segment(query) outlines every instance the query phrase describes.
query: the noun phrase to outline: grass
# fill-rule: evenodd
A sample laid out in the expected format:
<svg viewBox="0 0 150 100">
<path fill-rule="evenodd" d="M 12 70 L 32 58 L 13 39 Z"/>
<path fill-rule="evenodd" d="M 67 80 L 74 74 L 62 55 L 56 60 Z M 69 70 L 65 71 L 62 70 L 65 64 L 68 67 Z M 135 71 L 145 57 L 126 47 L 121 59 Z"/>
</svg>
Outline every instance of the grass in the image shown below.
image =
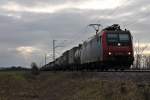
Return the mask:
<svg viewBox="0 0 150 100">
<path fill-rule="evenodd" d="M 150 100 L 150 83 L 137 83 L 131 80 L 124 80 L 126 81 L 118 80 L 103 80 L 96 78 L 84 75 L 84 73 L 78 74 L 70 73 L 56 72 L 58 73 L 48 72 L 43 72 L 39 75 L 38 76 L 34 76 L 28 72 L 0 72 L 0 100 Z"/>
</svg>

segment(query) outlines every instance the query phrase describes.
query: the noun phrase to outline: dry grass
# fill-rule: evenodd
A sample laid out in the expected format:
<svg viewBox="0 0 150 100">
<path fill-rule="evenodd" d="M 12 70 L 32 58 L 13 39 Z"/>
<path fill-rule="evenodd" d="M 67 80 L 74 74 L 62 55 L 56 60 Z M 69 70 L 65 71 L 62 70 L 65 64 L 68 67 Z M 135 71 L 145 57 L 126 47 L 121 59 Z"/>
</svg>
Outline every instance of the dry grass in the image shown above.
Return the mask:
<svg viewBox="0 0 150 100">
<path fill-rule="evenodd" d="M 71 73 L 67 73 L 59 72 L 55 73 L 49 72 L 43 72 L 39 75 L 38 76 L 34 76 L 27 72 L 0 72 L 0 100 L 150 100 L 150 83 L 146 82 L 147 83 L 137 83 L 131 80 L 124 80 L 126 81 L 118 80 L 103 80 L 96 78 L 84 75 L 84 73 L 77 74 Z"/>
</svg>

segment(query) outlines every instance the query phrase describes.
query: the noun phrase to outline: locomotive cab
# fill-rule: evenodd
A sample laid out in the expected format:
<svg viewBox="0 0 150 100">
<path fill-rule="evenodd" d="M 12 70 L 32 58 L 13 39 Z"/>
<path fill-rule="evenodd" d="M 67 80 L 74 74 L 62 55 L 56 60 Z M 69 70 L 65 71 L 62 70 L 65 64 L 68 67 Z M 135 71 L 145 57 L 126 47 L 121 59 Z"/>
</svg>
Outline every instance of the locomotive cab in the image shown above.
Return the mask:
<svg viewBox="0 0 150 100">
<path fill-rule="evenodd" d="M 103 31 L 103 53 L 104 51 L 103 60 L 108 64 L 112 65 L 112 64 L 116 66 L 126 66 L 128 69 L 133 63 L 134 58 L 133 55 L 133 50 L 132 41 L 132 37 L 129 31 L 125 29 L 126 30 L 121 30 L 119 26 L 119 28 L 117 27 L 118 28 L 113 27 L 112 29 L 112 26 L 110 30 L 110 28 L 108 28 L 104 30 Z"/>
</svg>

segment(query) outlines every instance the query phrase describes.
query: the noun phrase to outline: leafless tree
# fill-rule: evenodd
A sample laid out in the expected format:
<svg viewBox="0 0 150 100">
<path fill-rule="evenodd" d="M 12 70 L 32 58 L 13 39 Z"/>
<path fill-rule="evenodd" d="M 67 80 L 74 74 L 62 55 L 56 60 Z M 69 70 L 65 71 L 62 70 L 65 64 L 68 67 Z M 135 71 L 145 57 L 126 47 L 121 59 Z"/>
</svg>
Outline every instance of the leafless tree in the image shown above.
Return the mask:
<svg viewBox="0 0 150 100">
<path fill-rule="evenodd" d="M 39 73 L 39 69 L 36 63 L 34 62 L 32 62 L 31 65 L 31 70 L 33 75 L 38 75 Z"/>
<path fill-rule="evenodd" d="M 149 54 L 146 58 L 145 62 L 147 70 L 148 69 L 150 69 L 150 56 Z"/>
<path fill-rule="evenodd" d="M 139 42 L 140 41 L 138 41 L 136 46 L 134 46 L 135 60 L 133 67 L 133 68 L 138 69 L 142 68 L 141 67 L 141 63 L 143 55 L 143 53 L 148 47 L 148 45 L 142 46 L 141 47 Z"/>
</svg>

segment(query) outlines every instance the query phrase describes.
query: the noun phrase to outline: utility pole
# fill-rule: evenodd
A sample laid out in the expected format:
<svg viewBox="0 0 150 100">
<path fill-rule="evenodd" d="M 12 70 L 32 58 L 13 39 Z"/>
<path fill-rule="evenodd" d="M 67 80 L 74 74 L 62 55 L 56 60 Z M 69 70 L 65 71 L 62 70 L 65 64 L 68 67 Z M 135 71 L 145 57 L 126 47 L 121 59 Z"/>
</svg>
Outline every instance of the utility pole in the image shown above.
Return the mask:
<svg viewBox="0 0 150 100">
<path fill-rule="evenodd" d="M 55 61 L 55 58 L 56 48 L 61 47 L 65 47 L 61 45 L 56 45 L 56 41 L 58 40 L 53 40 L 53 61 Z"/>
<path fill-rule="evenodd" d="M 45 67 L 47 63 L 47 54 L 45 52 Z"/>
<path fill-rule="evenodd" d="M 56 40 L 53 40 L 53 61 L 55 61 L 55 47 L 56 49 L 55 44 Z"/>
</svg>

